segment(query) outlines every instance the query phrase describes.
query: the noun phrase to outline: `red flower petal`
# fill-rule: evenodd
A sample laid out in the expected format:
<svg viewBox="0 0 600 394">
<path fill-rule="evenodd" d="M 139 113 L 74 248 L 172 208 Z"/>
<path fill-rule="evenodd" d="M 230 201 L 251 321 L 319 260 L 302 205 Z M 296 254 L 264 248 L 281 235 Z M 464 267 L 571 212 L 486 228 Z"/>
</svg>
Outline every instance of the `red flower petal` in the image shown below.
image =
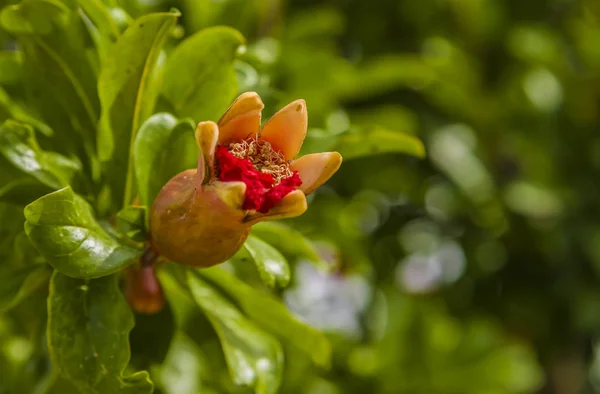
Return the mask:
<svg viewBox="0 0 600 394">
<path fill-rule="evenodd" d="M 284 197 L 301 185 L 302 182 L 296 170 L 292 176 L 282 180 L 278 185 L 274 185 L 274 178 L 269 174 L 258 171 L 252 164 L 249 159 L 236 157 L 231 154 L 226 146 L 218 146 L 216 152 L 217 161 L 219 169 L 219 179 L 224 182 L 233 181 L 243 181 L 246 185 L 246 191 L 244 203 L 242 208 L 248 210 L 256 210 L 261 213 L 266 213 Z"/>
</svg>

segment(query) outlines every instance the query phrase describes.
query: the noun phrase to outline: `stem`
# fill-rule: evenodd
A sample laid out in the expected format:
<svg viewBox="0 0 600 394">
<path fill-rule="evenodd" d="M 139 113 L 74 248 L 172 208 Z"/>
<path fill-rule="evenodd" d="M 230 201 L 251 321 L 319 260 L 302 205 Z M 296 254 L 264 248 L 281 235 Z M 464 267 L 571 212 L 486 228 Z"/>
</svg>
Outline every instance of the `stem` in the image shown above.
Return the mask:
<svg viewBox="0 0 600 394">
<path fill-rule="evenodd" d="M 128 171 L 127 175 L 124 195 L 123 208 L 127 207 L 128 206 L 132 203 L 133 199 L 133 191 L 134 187 L 133 180 L 134 182 L 134 177 L 131 170 L 134 167 L 131 159 L 128 165 Z"/>
<path fill-rule="evenodd" d="M 143 254 L 140 259 L 140 263 L 142 267 L 145 267 L 153 265 L 157 260 L 160 256 L 154 251 L 152 247 L 148 246 L 147 246 Z"/>
</svg>

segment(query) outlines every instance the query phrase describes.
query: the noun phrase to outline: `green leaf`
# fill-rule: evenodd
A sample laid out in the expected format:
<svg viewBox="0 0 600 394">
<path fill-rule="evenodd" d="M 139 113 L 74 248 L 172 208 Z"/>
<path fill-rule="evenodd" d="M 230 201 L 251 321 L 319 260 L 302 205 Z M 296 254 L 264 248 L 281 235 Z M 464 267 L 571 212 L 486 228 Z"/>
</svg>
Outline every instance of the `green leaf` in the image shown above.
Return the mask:
<svg viewBox="0 0 600 394">
<path fill-rule="evenodd" d="M 166 66 L 162 93 L 175 110 L 176 115 L 180 117 L 191 117 L 196 121 L 217 120 L 232 102 L 238 92 L 236 73 L 233 64 L 237 50 L 245 41 L 242 35 L 235 29 L 223 26 L 207 28 L 191 36 L 178 45 L 171 54 Z"/>
<path fill-rule="evenodd" d="M 135 326 L 130 334 L 130 341 L 132 356 L 131 363 L 143 368 L 148 368 L 153 364 L 161 364 L 167 355 L 175 330 L 175 326 L 173 313 L 168 302 L 160 312 L 151 315 L 139 314 L 135 314 Z"/>
<path fill-rule="evenodd" d="M 54 28 L 54 23 L 60 21 L 64 16 L 61 11 L 68 11 L 67 7 L 59 1 L 55 0 L 24 0 L 19 4 L 5 8 L 0 15 L 0 20 L 3 28 L 12 33 L 43 34 L 41 35 L 49 34 Z"/>
<path fill-rule="evenodd" d="M 4 8 L 0 14 L 0 26 L 15 36 L 23 53 L 23 81 L 32 107 L 56 133 L 61 152 L 77 153 L 90 169 L 94 153 L 96 125 L 99 117 L 99 102 L 96 90 L 96 78 L 86 50 L 85 41 L 86 34 L 78 14 L 68 9 L 62 2 L 55 0 L 25 0 L 18 4 Z"/>
<path fill-rule="evenodd" d="M 99 76 L 98 87 L 102 111 L 98 139 L 98 152 L 100 160 L 106 164 L 109 181 L 113 189 L 113 201 L 117 202 L 125 192 L 125 206 L 133 201 L 133 188 L 132 147 L 136 134 L 142 123 L 150 114 L 156 101 L 156 91 L 148 88 L 162 45 L 176 22 L 179 12 L 148 14 L 136 20 L 120 37 L 108 53 Z"/>
<path fill-rule="evenodd" d="M 6 161 L 4 157 L 0 155 L 0 201 L 6 202 L 12 204 L 22 206 L 29 203 L 42 196 L 52 191 L 52 189 L 42 184 L 34 178 L 25 176 L 19 172 Z"/>
<path fill-rule="evenodd" d="M 6 262 L 2 262 L 0 266 L 0 278 L 4 278 L 0 283 L 0 312 L 4 311 L 13 307 L 36 290 L 50 278 L 50 271 L 48 266 L 34 264 L 26 266 L 15 266 Z"/>
<path fill-rule="evenodd" d="M 193 341 L 187 337 L 184 333 L 178 332 L 173 339 L 169 350 L 165 360 L 160 366 L 156 375 L 158 379 L 156 383 L 166 394 L 194 394 L 203 393 L 202 379 L 207 375 L 210 364 L 206 357 Z"/>
<path fill-rule="evenodd" d="M 276 393 L 280 383 L 283 366 L 283 355 L 280 343 L 269 335 L 261 330 L 248 320 L 228 301 L 197 275 L 192 271 L 188 271 L 187 280 L 193 298 L 206 314 L 214 327 L 220 339 L 231 374 L 236 384 L 253 386 L 257 394 Z"/>
<path fill-rule="evenodd" d="M 82 198 L 74 193 L 70 186 L 43 197 L 26 206 L 24 212 L 26 220 L 25 229 L 28 237 L 40 252 L 55 269 L 66 275 L 77 278 L 94 278 L 104 276 L 118 271 L 130 264 L 140 255 L 140 251 L 120 244 L 106 233 L 96 221 L 90 205 Z"/>
<path fill-rule="evenodd" d="M 0 51 L 0 85 L 7 85 L 14 86 L 19 84 L 22 80 L 22 57 L 20 52 L 16 51 Z"/>
<path fill-rule="evenodd" d="M 116 22 L 114 21 L 109 8 L 100 0 L 77 0 L 77 3 L 91 20 L 102 35 L 112 41 L 116 40 L 120 34 L 119 28 Z"/>
<path fill-rule="evenodd" d="M 117 230 L 127 238 L 135 242 L 145 242 L 147 239 L 146 223 L 147 219 L 147 208 L 144 206 L 128 206 L 117 213 L 116 224 Z"/>
<path fill-rule="evenodd" d="M 341 96 L 348 100 L 359 98 L 363 99 L 370 98 L 404 87 L 414 88 L 428 86 L 437 80 L 438 76 L 434 69 L 422 56 L 402 54 L 384 55 L 374 58 L 358 68 L 336 74 L 336 86 Z"/>
<path fill-rule="evenodd" d="M 196 167 L 199 153 L 194 136 L 194 125 L 191 121 L 185 120 L 179 121 L 171 115 L 166 113 L 160 113 L 149 118 L 141 127 L 134 142 L 133 153 L 135 171 L 139 194 L 142 205 L 151 206 L 160 190 L 172 177 L 185 170 Z"/>
<path fill-rule="evenodd" d="M 0 122 L 10 118 L 31 125 L 38 131 L 47 136 L 52 136 L 54 133 L 50 127 L 39 120 L 15 103 L 4 90 L 0 87 L 0 109 L 5 112 L 6 116 L 2 117 L 0 111 Z M 0 74 L 3 72 L 0 68 Z"/>
<path fill-rule="evenodd" d="M 328 368 L 331 362 L 331 346 L 325 335 L 317 330 L 301 322 L 292 315 L 282 302 L 263 292 L 258 291 L 240 280 L 219 268 L 215 267 L 196 271 L 197 275 L 206 278 L 219 287 L 239 305 L 243 312 L 262 328 L 278 336 L 306 354 L 318 365 Z"/>
<path fill-rule="evenodd" d="M 51 281 L 48 302 L 48 325 L 47 329 L 48 345 L 53 362 L 63 376 L 85 393 L 102 394 L 111 393 L 151 394 L 154 388 L 146 372 L 139 372 L 131 376 L 123 377 L 123 372 L 129 362 L 130 354 L 128 336 L 134 325 L 133 316 L 119 288 L 117 275 L 92 280 L 72 279 L 55 271 Z"/>
<path fill-rule="evenodd" d="M 423 143 L 417 138 L 403 133 L 390 131 L 380 128 L 375 128 L 370 131 L 351 133 L 342 136 L 338 139 L 337 144 L 334 149 L 341 153 L 345 160 L 349 159 L 385 153 L 403 153 L 422 158 L 426 155 Z"/>
<path fill-rule="evenodd" d="M 0 128 L 0 200 L 23 206 L 44 195 L 69 183 L 75 174 L 80 168 L 79 164 L 56 153 L 42 151 L 38 145 L 31 128 L 23 124 L 13 121 L 6 121 Z"/>
<path fill-rule="evenodd" d="M 24 216 L 21 207 L 14 205 L 0 202 L 0 223 L 3 223 L 0 227 L 0 259 L 13 260 L 15 251 L 14 248 L 15 241 L 18 235 L 23 229 Z"/>
<path fill-rule="evenodd" d="M 79 164 L 63 156 L 53 152 L 46 152 L 41 150 L 35 138 L 33 130 L 29 127 L 23 124 L 13 121 L 6 121 L 0 128 L 0 152 L 16 169 L 35 178 L 41 183 L 51 188 L 56 189 L 60 188 L 68 184 L 71 180 L 76 172 L 80 170 Z"/>
<path fill-rule="evenodd" d="M 300 259 L 306 260 L 313 263 L 323 269 L 330 269 L 329 265 L 321 259 L 316 249 L 308 239 L 304 237 L 301 233 L 289 226 L 275 222 L 262 222 L 252 226 L 251 234 L 261 239 L 271 245 L 289 259 L 295 260 Z"/>
<path fill-rule="evenodd" d="M 267 243 L 256 237 L 250 235 L 244 244 L 244 248 L 248 253 L 258 269 L 261 279 L 265 285 L 271 288 L 280 287 L 284 287 L 290 282 L 290 269 L 287 261 L 279 251 Z"/>
</svg>

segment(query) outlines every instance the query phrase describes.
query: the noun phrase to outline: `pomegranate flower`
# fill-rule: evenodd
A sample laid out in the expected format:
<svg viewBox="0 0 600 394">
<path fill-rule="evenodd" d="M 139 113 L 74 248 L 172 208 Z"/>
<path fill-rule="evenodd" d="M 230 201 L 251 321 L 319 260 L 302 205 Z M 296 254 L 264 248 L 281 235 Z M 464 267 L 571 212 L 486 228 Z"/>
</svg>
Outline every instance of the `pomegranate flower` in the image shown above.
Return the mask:
<svg viewBox="0 0 600 394">
<path fill-rule="evenodd" d="M 150 227 L 153 247 L 161 255 L 172 261 L 191 266 L 208 267 L 224 262 L 235 254 L 244 243 L 253 224 L 261 221 L 299 216 L 307 209 L 306 196 L 327 181 L 340 168 L 342 157 L 338 152 L 317 153 L 306 155 L 294 160 L 300 149 L 307 131 L 307 112 L 304 100 L 294 101 L 279 111 L 260 128 L 261 114 L 264 105 L 257 93 L 247 92 L 238 97 L 217 123 L 209 121 L 199 123 L 196 132 L 196 141 L 200 149 L 198 167 L 178 174 L 163 187 L 152 206 L 150 214 Z"/>
</svg>

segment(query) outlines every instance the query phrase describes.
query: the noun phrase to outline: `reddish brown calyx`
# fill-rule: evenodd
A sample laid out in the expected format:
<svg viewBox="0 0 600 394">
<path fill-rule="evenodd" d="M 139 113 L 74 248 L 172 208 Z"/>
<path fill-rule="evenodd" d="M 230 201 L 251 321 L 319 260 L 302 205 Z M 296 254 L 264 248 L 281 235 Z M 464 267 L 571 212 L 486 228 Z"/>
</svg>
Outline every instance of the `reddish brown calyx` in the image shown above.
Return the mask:
<svg viewBox="0 0 600 394">
<path fill-rule="evenodd" d="M 274 151 L 269 143 L 258 140 L 252 139 L 228 145 L 230 147 L 218 146 L 216 151 L 217 171 L 219 180 L 224 182 L 233 181 L 241 181 L 245 183 L 246 187 L 245 199 L 242 208 L 246 210 L 255 210 L 261 213 L 266 213 L 284 197 L 301 185 L 302 181 L 297 171 L 292 172 L 287 162 L 281 153 Z"/>
</svg>

